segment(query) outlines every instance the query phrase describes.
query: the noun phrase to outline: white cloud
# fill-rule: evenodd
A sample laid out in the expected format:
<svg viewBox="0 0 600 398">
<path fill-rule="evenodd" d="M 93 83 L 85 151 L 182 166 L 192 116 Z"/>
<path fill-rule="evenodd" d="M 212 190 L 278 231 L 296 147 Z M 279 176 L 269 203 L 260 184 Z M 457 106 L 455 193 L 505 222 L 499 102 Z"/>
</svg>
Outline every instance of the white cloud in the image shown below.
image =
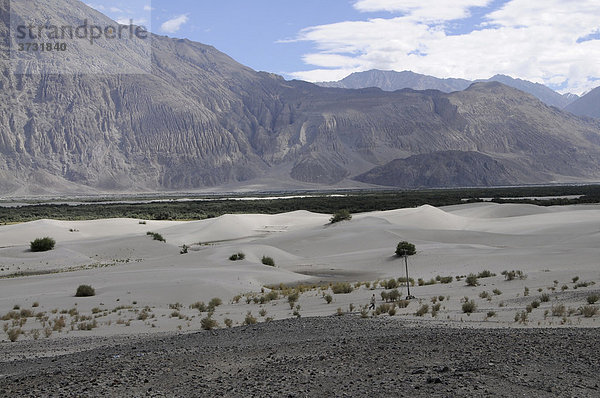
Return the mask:
<svg viewBox="0 0 600 398">
<path fill-rule="evenodd" d="M 303 58 L 308 65 L 313 65 L 315 69 L 293 73 L 294 77 L 310 81 L 331 80 L 352 72 L 371 69 L 398 70 L 409 70 L 441 77 L 454 77 L 471 79 L 486 78 L 499 73 L 560 87 L 562 91 L 582 92 L 599 85 L 593 78 L 600 77 L 600 40 L 577 41 L 597 31 L 599 26 L 600 4 L 599 0 L 509 0 L 487 13 L 481 26 L 473 27 L 463 34 L 451 34 L 448 23 L 460 24 L 471 8 L 486 5 L 488 0 L 358 0 L 354 6 L 361 11 L 389 11 L 397 14 L 390 17 L 338 23 L 307 28 L 299 33 L 297 40 L 313 42 L 316 50 Z"/>
<path fill-rule="evenodd" d="M 452 20 L 469 17 L 469 9 L 475 7 L 485 7 L 493 0 L 358 0 L 353 6 L 358 10 L 364 12 L 374 12 L 379 11 L 398 12 L 403 13 L 412 18 L 424 21 L 441 21 Z"/>
<path fill-rule="evenodd" d="M 181 26 L 186 23 L 187 23 L 189 18 L 187 14 L 183 14 L 164 22 L 161 26 L 161 30 L 168 33 L 175 33 L 180 30 Z"/>
<path fill-rule="evenodd" d="M 147 11 L 152 11 L 155 9 L 149 5 L 144 5 L 143 10 L 149 12 Z"/>
</svg>

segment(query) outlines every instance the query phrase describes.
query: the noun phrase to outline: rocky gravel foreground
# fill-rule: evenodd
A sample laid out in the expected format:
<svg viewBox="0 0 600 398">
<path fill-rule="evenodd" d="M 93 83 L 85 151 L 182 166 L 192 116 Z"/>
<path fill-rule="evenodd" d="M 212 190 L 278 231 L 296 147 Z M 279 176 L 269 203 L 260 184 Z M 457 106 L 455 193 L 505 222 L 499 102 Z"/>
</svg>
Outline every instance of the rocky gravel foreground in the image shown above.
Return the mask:
<svg viewBox="0 0 600 398">
<path fill-rule="evenodd" d="M 5 343 L 0 345 L 0 396 L 63 397 L 69 396 L 176 397 L 345 397 L 387 396 L 460 397 L 516 396 L 539 397 L 600 397 L 600 335 L 596 329 L 474 329 L 405 322 L 399 319 L 363 319 L 352 316 L 339 317 L 294 319 L 235 328 L 181 335 L 165 335 L 130 338 L 70 339 Z"/>
</svg>

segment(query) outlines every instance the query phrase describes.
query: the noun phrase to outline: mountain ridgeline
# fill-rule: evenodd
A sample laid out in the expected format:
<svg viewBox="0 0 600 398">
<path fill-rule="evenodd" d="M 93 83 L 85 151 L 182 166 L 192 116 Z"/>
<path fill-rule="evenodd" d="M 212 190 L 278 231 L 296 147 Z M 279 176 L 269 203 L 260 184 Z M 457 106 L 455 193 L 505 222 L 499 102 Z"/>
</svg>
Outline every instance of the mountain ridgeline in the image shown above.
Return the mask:
<svg viewBox="0 0 600 398">
<path fill-rule="evenodd" d="M 416 90 L 426 90 L 431 89 L 449 93 L 455 91 L 462 91 L 475 82 L 498 82 L 530 94 L 536 97 L 546 104 L 562 109 L 578 99 L 576 94 L 560 94 L 544 85 L 510 77 L 505 75 L 496 75 L 488 79 L 472 81 L 463 79 L 456 79 L 450 78 L 442 79 L 409 71 L 398 72 L 394 71 L 370 70 L 363 72 L 356 72 L 339 81 L 331 82 L 320 82 L 315 84 L 325 87 L 332 87 L 354 89 L 376 87 L 386 91 L 394 91 L 408 88 Z"/>
<path fill-rule="evenodd" d="M 600 121 L 579 117 L 547 105 L 530 95 L 497 82 L 474 83 L 463 91 L 448 93 L 435 90 L 386 92 L 376 88 L 356 90 L 323 87 L 300 81 L 287 81 L 276 75 L 251 70 L 212 47 L 191 41 L 152 35 L 152 74 L 12 74 L 5 58 L 0 63 L 0 193 L 15 195 L 141 191 L 251 188 L 261 190 L 308 188 L 392 186 L 413 187 L 479 186 L 600 180 Z M 76 0 L 38 0 L 44 11 L 43 17 L 60 25 L 70 13 L 107 23 L 115 23 Z M 76 62 L 109 63 L 113 57 L 135 63 L 140 52 L 122 43 L 87 53 L 72 55 Z M 0 32 L 7 32 L 7 0 L 1 0 Z M 16 11 L 26 14 L 31 10 L 24 8 Z"/>
</svg>

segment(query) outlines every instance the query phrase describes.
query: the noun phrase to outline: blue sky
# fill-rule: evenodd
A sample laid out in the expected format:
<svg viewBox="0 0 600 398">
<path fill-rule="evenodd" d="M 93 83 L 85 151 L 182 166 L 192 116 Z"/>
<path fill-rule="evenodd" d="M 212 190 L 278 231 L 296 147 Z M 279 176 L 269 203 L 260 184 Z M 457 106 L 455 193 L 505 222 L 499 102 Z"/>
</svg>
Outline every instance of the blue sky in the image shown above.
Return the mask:
<svg viewBox="0 0 600 398">
<path fill-rule="evenodd" d="M 409 70 L 439 77 L 484 78 L 500 73 L 545 84 L 562 92 L 581 93 L 599 85 L 600 69 L 600 1 L 596 0 L 253 0 L 152 0 L 88 0 L 88 4 L 116 20 L 126 21 L 130 18 L 150 28 L 154 33 L 187 38 L 214 46 L 240 62 L 255 69 L 278 73 L 287 78 L 297 78 L 311 81 L 337 80 L 353 72 L 370 69 Z"/>
</svg>

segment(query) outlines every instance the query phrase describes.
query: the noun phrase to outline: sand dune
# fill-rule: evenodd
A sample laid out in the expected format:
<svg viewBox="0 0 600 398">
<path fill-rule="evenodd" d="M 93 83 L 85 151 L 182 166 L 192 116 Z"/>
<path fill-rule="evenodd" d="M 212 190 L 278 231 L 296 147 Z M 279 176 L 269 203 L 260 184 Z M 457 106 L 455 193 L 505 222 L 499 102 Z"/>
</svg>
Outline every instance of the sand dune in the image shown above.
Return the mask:
<svg viewBox="0 0 600 398">
<path fill-rule="evenodd" d="M 0 227 L 0 277 L 21 273 L 48 274 L 0 279 L 0 315 L 16 305 L 27 306 L 38 300 L 41 309 L 70 308 L 76 304 L 83 311 L 127 305 L 139 309 L 146 305 L 156 309 L 155 327 L 161 330 L 171 330 L 176 327 L 195 328 L 192 314 L 179 321 L 171 320 L 169 304 L 180 302 L 186 307 L 196 301 L 219 297 L 228 303 L 234 295 L 261 291 L 264 285 L 327 280 L 365 281 L 404 275 L 403 263 L 393 254 L 398 241 L 407 240 L 417 244 L 418 254 L 408 260 L 413 277 L 427 280 L 438 275 L 459 276 L 488 269 L 499 275 L 502 270 L 520 269 L 528 274 L 528 280 L 504 286 L 501 275 L 485 283 L 500 286 L 517 300 L 524 287 L 547 289 L 555 280 L 568 281 L 576 274 L 583 280 L 600 281 L 600 270 L 597 249 L 600 245 L 600 210 L 599 206 L 539 207 L 528 205 L 502 205 L 488 203 L 438 208 L 427 206 L 354 215 L 353 220 L 330 225 L 329 216 L 304 211 L 275 215 L 228 215 L 208 220 L 185 222 L 150 221 L 144 224 L 132 219 L 119 219 L 71 222 L 47 220 Z M 460 318 L 459 297 L 478 295 L 478 289 L 465 287 L 463 281 L 446 286 L 414 287 L 421 298 L 431 294 L 453 296 L 457 302 L 448 303 L 451 318 Z M 324 315 L 333 312 L 316 292 L 300 302 L 305 314 Z M 55 250 L 44 253 L 30 253 L 28 242 L 41 236 L 52 236 L 57 242 Z M 231 317 L 241 321 L 246 311 L 258 310 L 251 304 L 228 304 L 216 317 Z M 367 302 L 372 292 L 364 287 L 352 296 L 336 296 L 337 305 Z M 92 284 L 97 290 L 97 295 L 85 300 L 73 298 L 74 290 L 80 284 Z M 136 333 L 149 328 L 149 323 L 131 321 L 135 327 L 115 332 L 105 328 L 96 333 Z M 291 310 L 285 302 L 269 309 L 276 318 L 291 317 Z M 167 243 L 151 240 L 146 231 L 160 232 L 166 239 Z M 275 259 L 276 267 L 265 266 L 261 262 L 263 255 Z M 230 262 L 229 255 L 243 251 L 246 259 Z M 187 254 L 179 254 L 183 244 L 190 246 Z M 505 321 L 511 325 L 513 314 L 506 312 Z"/>
</svg>

